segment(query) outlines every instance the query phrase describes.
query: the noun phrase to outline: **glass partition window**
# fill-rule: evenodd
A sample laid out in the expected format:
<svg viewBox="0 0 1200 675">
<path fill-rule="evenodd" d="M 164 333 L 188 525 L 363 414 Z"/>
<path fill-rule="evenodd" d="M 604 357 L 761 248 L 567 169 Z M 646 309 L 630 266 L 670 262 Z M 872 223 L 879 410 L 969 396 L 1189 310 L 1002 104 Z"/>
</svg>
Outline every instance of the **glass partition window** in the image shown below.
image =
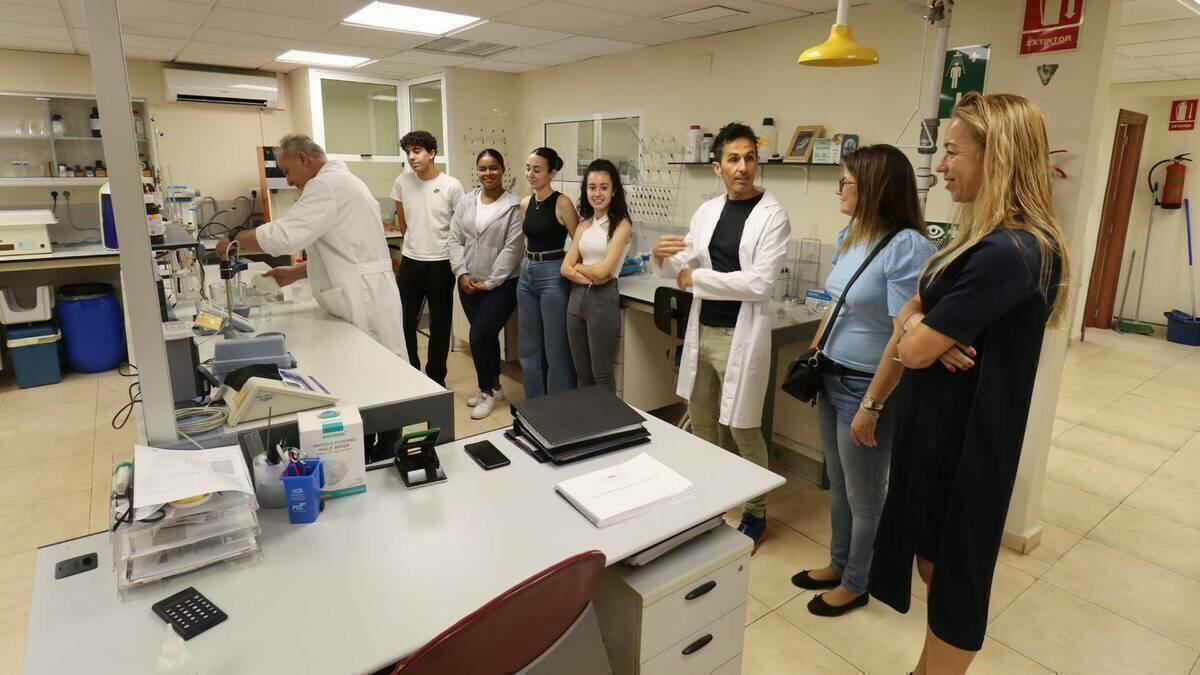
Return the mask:
<svg viewBox="0 0 1200 675">
<path fill-rule="evenodd" d="M 564 167 L 558 178 L 564 180 L 580 180 L 591 162 L 598 158 L 608 159 L 616 165 L 626 182 L 636 182 L 638 175 L 638 160 L 640 153 L 640 117 L 635 115 L 617 114 L 600 114 L 591 119 L 551 121 L 544 123 L 545 144 L 557 151 L 564 161 Z"/>
<path fill-rule="evenodd" d="M 444 84 L 441 76 L 404 81 L 346 73 L 309 70 L 309 96 L 314 140 L 323 146 L 331 157 L 347 161 L 362 161 L 403 163 L 406 159 L 398 142 L 409 130 L 422 129 L 431 132 L 438 141 L 438 163 L 446 163 L 448 158 L 444 108 Z"/>
<path fill-rule="evenodd" d="M 325 138 L 324 147 L 328 153 L 359 155 L 396 155 L 399 138 L 398 88 L 394 85 L 323 79 L 321 83 Z"/>
</svg>

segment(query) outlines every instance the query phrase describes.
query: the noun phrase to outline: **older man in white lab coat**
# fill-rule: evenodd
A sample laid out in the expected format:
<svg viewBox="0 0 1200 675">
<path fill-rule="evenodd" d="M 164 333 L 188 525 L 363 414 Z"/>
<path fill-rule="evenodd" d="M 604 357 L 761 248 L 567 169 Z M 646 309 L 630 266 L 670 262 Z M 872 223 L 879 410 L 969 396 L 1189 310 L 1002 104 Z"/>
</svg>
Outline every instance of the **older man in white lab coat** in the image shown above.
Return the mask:
<svg viewBox="0 0 1200 675">
<path fill-rule="evenodd" d="M 691 291 L 697 301 L 691 305 L 676 393 L 689 401 L 689 417 L 695 434 L 767 469 L 769 461 L 768 449 L 760 427 L 770 373 L 771 321 L 768 305 L 775 278 L 785 256 L 790 235 L 789 219 L 776 198 L 754 187 L 759 142 L 752 129 L 736 122 L 723 127 L 714 142 L 714 169 L 725 185 L 727 194 L 703 203 L 694 214 L 687 236 L 662 236 L 653 247 L 653 270 L 660 276 L 675 279 L 679 288 Z M 762 496 L 746 502 L 739 530 L 755 541 L 755 552 L 766 536 L 766 506 Z"/>
<path fill-rule="evenodd" d="M 324 150 L 306 135 L 288 135 L 281 140 L 276 155 L 278 166 L 287 175 L 288 183 L 301 189 L 301 196 L 286 214 L 253 230 L 241 232 L 235 237 L 241 252 L 261 251 L 278 256 L 307 251 L 308 260 L 292 266 L 274 268 L 267 273 L 284 286 L 304 278 L 310 279 L 314 298 L 323 309 L 351 323 L 399 356 L 408 360 L 403 332 L 401 303 L 383 230 L 379 204 L 364 183 L 350 172 L 342 161 L 326 160 Z M 222 257 L 232 243 L 222 238 L 216 250 Z"/>
</svg>

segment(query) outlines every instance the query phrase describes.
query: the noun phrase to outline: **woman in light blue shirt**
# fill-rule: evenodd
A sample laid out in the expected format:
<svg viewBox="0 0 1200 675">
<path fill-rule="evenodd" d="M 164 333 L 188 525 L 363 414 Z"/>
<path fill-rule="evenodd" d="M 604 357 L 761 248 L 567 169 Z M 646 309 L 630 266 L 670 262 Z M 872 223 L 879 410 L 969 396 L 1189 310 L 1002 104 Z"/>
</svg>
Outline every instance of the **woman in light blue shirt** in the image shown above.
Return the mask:
<svg viewBox="0 0 1200 675">
<path fill-rule="evenodd" d="M 836 300 L 874 247 L 891 233 L 895 234 L 850 288 L 823 350 L 827 360 L 818 406 L 820 429 L 831 490 L 831 563 L 823 569 L 801 571 L 791 578 L 796 586 L 812 590 L 833 589 L 810 600 L 808 610 L 819 616 L 837 616 L 868 603 L 867 589 L 875 536 L 886 496 L 891 447 L 891 415 L 884 405 L 904 370 L 895 358 L 897 335 L 893 321 L 905 302 L 915 294 L 921 270 L 936 248 L 925 234 L 911 161 L 892 145 L 865 146 L 845 157 L 838 192 L 841 212 L 851 218 L 850 224 L 840 232 L 826 289 Z M 813 342 L 814 348 L 829 319 L 829 309 Z"/>
</svg>

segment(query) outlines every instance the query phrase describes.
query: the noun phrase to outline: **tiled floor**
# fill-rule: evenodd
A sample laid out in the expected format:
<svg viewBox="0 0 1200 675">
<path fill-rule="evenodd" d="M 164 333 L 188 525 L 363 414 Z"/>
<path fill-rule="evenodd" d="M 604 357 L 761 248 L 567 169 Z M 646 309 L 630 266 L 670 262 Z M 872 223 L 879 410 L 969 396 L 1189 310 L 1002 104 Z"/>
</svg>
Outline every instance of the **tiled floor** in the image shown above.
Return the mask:
<svg viewBox="0 0 1200 675">
<path fill-rule="evenodd" d="M 1157 339 L 1095 331 L 1068 352 L 1043 499 L 1043 543 L 1027 557 L 1003 550 L 994 582 L 988 641 L 970 672 L 1012 675 L 1026 673 L 1200 675 L 1200 352 Z M 112 464 L 130 455 L 131 428 L 114 432 L 108 422 L 126 399 L 129 380 L 116 374 L 72 375 L 56 386 L 19 391 L 4 372 L 0 387 L 0 507 L 8 516 L 0 521 L 0 675 L 20 672 L 35 547 L 101 529 L 107 518 L 106 492 Z M 911 613 L 901 616 L 877 602 L 839 619 L 818 619 L 805 610 L 809 596 L 788 582 L 795 570 L 827 564 L 829 532 L 827 493 L 799 477 L 788 474 L 788 484 L 769 495 L 770 537 L 752 563 L 743 672 L 749 675 L 809 673 L 905 673 L 914 664 L 924 629 L 924 592 L 918 582 Z M 488 421 L 471 421 L 464 401 L 475 389 L 469 354 L 453 352 L 448 381 L 461 405 L 455 432 L 461 437 L 505 425 L 511 421 L 503 403 Z M 518 371 L 506 368 L 503 387 L 511 399 L 523 395 Z"/>
</svg>

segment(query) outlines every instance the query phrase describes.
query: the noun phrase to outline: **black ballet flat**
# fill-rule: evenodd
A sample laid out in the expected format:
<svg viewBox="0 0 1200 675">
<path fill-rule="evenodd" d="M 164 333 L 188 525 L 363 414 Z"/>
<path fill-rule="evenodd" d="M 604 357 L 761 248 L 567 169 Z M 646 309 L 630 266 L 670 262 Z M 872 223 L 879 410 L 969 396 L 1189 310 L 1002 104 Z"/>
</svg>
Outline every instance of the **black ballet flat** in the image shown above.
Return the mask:
<svg viewBox="0 0 1200 675">
<path fill-rule="evenodd" d="M 791 582 L 797 587 L 808 590 L 828 590 L 833 589 L 839 586 L 841 582 L 840 575 L 837 579 L 827 580 L 818 580 L 808 575 L 811 570 L 805 570 L 796 574 L 791 577 Z"/>
<path fill-rule="evenodd" d="M 838 617 L 854 609 L 867 605 L 869 601 L 869 593 L 863 593 L 856 598 L 845 605 L 837 606 L 832 606 L 824 601 L 822 595 L 815 596 L 807 605 L 809 611 L 814 615 L 828 617 Z"/>
</svg>

